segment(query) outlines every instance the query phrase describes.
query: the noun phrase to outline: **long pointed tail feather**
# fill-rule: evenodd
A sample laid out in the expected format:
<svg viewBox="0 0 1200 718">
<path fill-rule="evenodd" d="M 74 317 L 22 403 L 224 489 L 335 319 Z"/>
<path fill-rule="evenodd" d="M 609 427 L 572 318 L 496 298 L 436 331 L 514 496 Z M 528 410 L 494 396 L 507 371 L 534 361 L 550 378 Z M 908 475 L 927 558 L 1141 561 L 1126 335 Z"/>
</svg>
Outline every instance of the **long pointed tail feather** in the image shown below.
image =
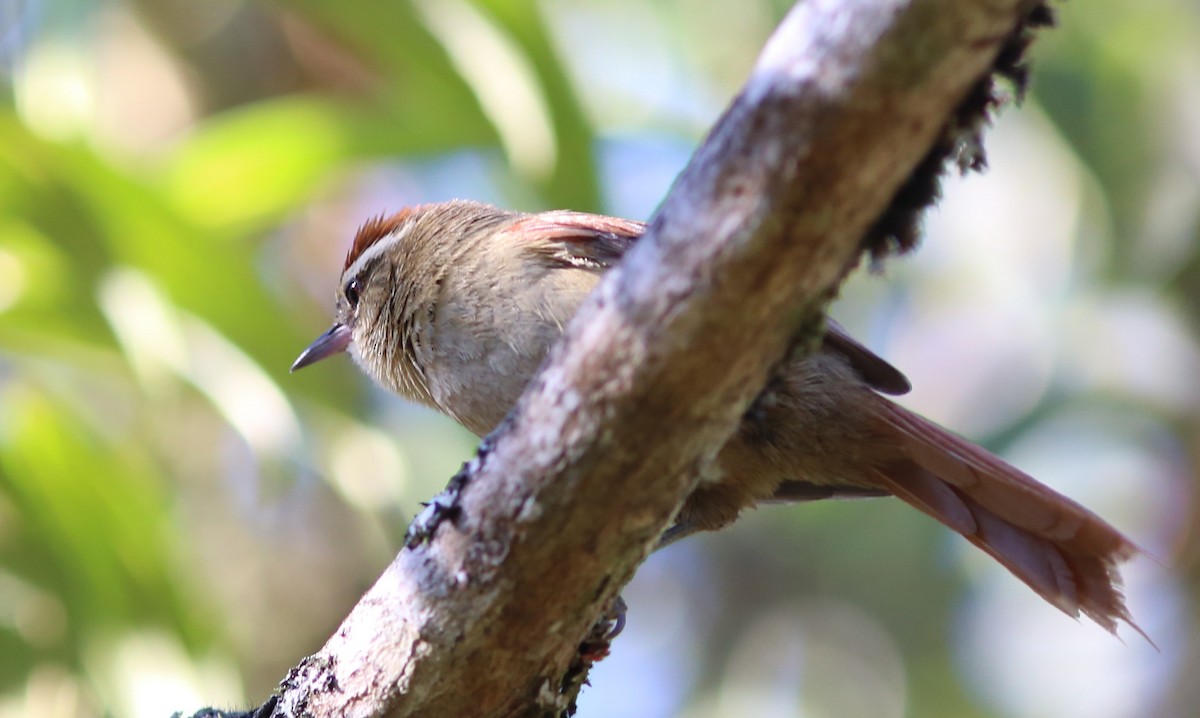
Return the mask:
<svg viewBox="0 0 1200 718">
<path fill-rule="evenodd" d="M 1114 634 L 1119 620 L 1141 633 L 1125 606 L 1117 566 L 1140 552 L 1132 542 L 1094 513 L 971 443 L 882 398 L 880 416 L 899 439 L 904 458 L 881 468 L 877 477 L 881 484 L 901 499 L 957 531 L 1001 563 L 1046 600 L 1076 618 L 1081 612 Z"/>
</svg>

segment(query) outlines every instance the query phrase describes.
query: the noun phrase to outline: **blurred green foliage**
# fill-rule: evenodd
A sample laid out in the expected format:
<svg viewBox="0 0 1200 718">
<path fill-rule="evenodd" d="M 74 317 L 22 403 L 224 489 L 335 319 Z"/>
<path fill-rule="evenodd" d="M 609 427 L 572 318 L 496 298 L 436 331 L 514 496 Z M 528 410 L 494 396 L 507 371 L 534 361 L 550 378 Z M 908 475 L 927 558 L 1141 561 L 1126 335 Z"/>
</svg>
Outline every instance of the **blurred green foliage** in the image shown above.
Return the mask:
<svg viewBox="0 0 1200 718">
<path fill-rule="evenodd" d="M 471 451 L 472 439 L 446 422 L 378 396 L 344 363 L 288 378 L 285 367 L 324 323 L 340 256 L 357 221 L 405 202 L 468 194 L 525 208 L 632 211 L 618 199 L 635 178 L 612 172 L 624 150 L 652 176 L 637 209 L 651 208 L 684 157 L 672 148 L 694 144 L 739 82 L 786 3 L 483 0 L 223 2 L 19 0 L 0 6 L 0 241 L 0 716 L 147 715 L 260 698 L 303 655 L 315 649 L 387 559 L 409 517 Z M 1094 188 L 1078 233 L 1099 258 L 1095 293 L 1144 290 L 1182 317 L 1181 343 L 1194 348 L 1200 283 L 1197 255 L 1200 19 L 1184 1 L 1141 6 L 1111 1 L 1065 6 L 1063 26 L 1037 42 L 1034 98 Z M 631 715 L 735 715 L 731 646 L 747 634 L 756 606 L 838 595 L 878 621 L 903 656 L 908 711 L 921 716 L 1012 715 L 973 687 L 954 642 L 964 581 L 947 568 L 942 534 L 921 520 L 874 505 L 825 507 L 764 520 L 684 553 L 674 568 L 650 564 L 645 585 L 690 584 L 690 643 L 654 655 L 689 669 L 658 702 L 649 695 L 592 709 Z M 1174 589 L 1187 598 L 1181 633 L 1156 667 L 1157 704 L 1184 716 L 1200 704 L 1184 683 L 1171 690 L 1169 677 L 1200 655 L 1194 627 L 1197 539 L 1184 533 Z M 1192 479 L 1198 416 L 1186 406 L 1134 400 L 1135 409 L 1168 428 L 1177 473 Z M 1072 402 L 1063 385 L 993 433 L 1015 439 Z M 597 677 L 591 692 L 621 691 Z M 881 546 L 905 549 L 881 560 Z M 638 141 L 661 148 L 641 156 Z"/>
</svg>

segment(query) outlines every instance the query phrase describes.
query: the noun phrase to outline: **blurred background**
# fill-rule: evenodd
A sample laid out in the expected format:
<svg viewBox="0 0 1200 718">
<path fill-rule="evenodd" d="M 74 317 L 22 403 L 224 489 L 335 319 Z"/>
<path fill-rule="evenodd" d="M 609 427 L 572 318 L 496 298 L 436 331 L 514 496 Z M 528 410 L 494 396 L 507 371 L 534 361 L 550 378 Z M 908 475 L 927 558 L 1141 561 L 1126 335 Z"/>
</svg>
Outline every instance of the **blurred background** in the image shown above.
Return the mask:
<svg viewBox="0 0 1200 718">
<path fill-rule="evenodd" d="M 288 376 L 288 364 L 328 323 L 340 261 L 357 224 L 414 202 L 465 196 L 529 210 L 566 206 L 646 219 L 741 81 L 788 3 L 781 0 L 293 0 L 0 0 L 0 718 L 79 716 L 151 717 L 260 702 L 299 658 L 316 650 L 394 553 L 409 519 L 473 451 L 475 440 L 450 422 L 373 389 L 344 358 Z M 1037 40 L 1033 92 L 1022 108 L 1006 108 L 988 136 L 989 172 L 950 181 L 919 252 L 852 279 L 833 314 L 914 380 L 904 403 L 978 441 L 1109 518 L 1149 551 L 1124 571 L 1131 609 L 1158 649 L 1124 628 L 1120 639 L 1058 613 L 969 544 L 898 502 L 882 500 L 761 509 L 722 534 L 694 538 L 651 558 L 628 589 L 629 625 L 582 695 L 581 717 L 869 716 L 1118 718 L 1200 715 L 1200 536 L 1196 531 L 1200 401 L 1200 6 L 1184 0 L 1063 4 L 1060 27 Z"/>
</svg>

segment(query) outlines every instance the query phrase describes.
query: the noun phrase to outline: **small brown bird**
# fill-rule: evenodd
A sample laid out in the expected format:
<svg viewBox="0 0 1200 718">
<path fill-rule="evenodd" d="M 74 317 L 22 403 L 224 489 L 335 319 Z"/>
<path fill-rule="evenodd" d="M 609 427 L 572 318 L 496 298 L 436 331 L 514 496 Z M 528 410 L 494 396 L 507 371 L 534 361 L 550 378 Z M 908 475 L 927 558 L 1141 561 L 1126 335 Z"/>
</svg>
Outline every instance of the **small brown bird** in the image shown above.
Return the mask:
<svg viewBox="0 0 1200 718">
<path fill-rule="evenodd" d="M 787 363 L 748 411 L 738 431 L 717 456 L 714 468 L 687 500 L 664 543 L 697 531 L 718 529 L 734 521 L 742 509 L 766 502 L 794 502 L 834 496 L 893 495 L 951 527 L 997 560 L 1049 602 L 1073 617 L 1082 612 L 1113 633 L 1119 619 L 1134 627 L 1120 591 L 1116 566 L 1138 552 L 1134 544 L 1095 514 L 982 449 L 880 396 L 907 392 L 909 384 L 901 373 L 830 322 L 822 347 L 814 355 Z M 406 398 L 440 410 L 480 437 L 492 430 L 509 411 L 584 298 L 645 230 L 640 222 L 568 211 L 521 214 L 466 200 L 412 207 L 362 225 L 347 256 L 337 295 L 335 324 L 296 359 L 293 371 L 346 349 L 375 381 Z"/>
</svg>

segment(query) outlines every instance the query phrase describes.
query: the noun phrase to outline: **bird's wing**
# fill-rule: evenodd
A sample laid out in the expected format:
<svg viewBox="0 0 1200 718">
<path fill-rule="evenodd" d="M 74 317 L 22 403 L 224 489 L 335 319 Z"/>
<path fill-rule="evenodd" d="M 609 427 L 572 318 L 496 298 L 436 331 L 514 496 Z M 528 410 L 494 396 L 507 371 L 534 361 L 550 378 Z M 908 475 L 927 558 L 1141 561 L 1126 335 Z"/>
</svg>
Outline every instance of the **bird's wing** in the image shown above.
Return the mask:
<svg viewBox="0 0 1200 718">
<path fill-rule="evenodd" d="M 645 223 L 572 211 L 562 210 L 527 216 L 505 230 L 524 238 L 529 251 L 542 260 L 554 266 L 589 269 L 601 272 L 614 266 L 645 230 Z"/>
<path fill-rule="evenodd" d="M 827 324 L 823 347 L 842 355 L 865 382 L 879 392 L 891 395 L 901 395 L 910 391 L 911 385 L 903 373 L 848 334 L 844 328 L 832 319 L 827 318 Z"/>
<path fill-rule="evenodd" d="M 562 210 L 526 216 L 505 230 L 525 238 L 529 251 L 552 266 L 590 270 L 602 272 L 614 266 L 646 229 L 645 223 L 593 214 Z M 827 320 L 824 348 L 843 356 L 866 383 L 883 394 L 898 395 L 906 393 L 912 388 L 904 374 L 849 335 L 841 326 L 832 320 Z"/>
</svg>

